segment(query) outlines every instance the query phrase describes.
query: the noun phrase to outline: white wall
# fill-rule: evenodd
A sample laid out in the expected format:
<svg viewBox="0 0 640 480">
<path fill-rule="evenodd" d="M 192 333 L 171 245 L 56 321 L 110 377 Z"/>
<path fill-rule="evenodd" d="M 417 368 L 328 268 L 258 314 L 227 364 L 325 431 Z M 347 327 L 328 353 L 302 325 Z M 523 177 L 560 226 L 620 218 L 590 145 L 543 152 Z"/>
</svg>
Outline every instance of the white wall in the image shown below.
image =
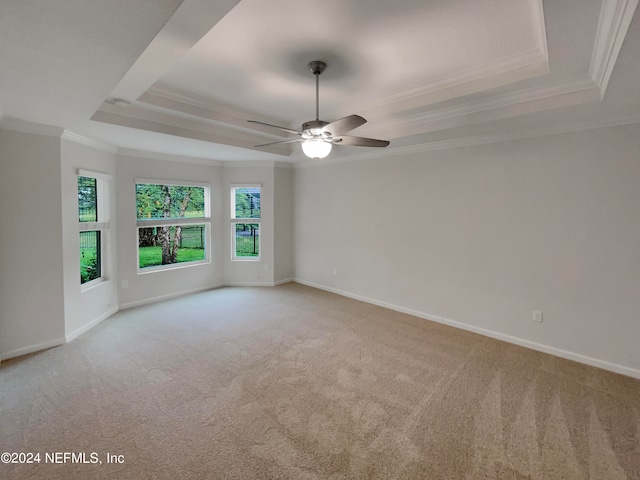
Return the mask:
<svg viewBox="0 0 640 480">
<path fill-rule="evenodd" d="M 65 331 L 63 293 L 62 230 L 60 148 L 60 137 L 18 132 L 0 129 L 0 283 L 0 359 L 5 359 L 64 343 Z"/>
<path fill-rule="evenodd" d="M 222 167 L 212 162 L 208 165 L 189 163 L 186 158 L 173 161 L 118 155 L 116 170 L 116 213 L 118 220 L 117 242 L 118 248 L 117 267 L 119 282 L 119 307 L 128 307 L 185 293 L 213 288 L 221 285 L 223 277 L 222 249 L 219 230 L 221 223 Z M 211 189 L 212 243 L 210 263 L 167 270 L 137 273 L 137 243 L 135 178 L 209 183 Z M 128 281 L 128 288 L 122 288 L 122 280 Z"/>
<path fill-rule="evenodd" d="M 293 212 L 294 208 L 293 195 L 293 170 L 290 165 L 276 165 L 274 172 L 274 280 L 276 284 L 287 282 L 294 277 L 294 265 L 293 260 L 294 256 L 293 252 L 294 248 L 293 237 Z"/>
<path fill-rule="evenodd" d="M 116 196 L 115 185 L 115 155 L 68 139 L 63 137 L 61 145 L 62 205 L 63 239 L 65 327 L 67 340 L 74 338 L 117 311 L 117 277 L 115 269 L 115 260 L 117 253 L 115 238 L 117 229 L 115 201 Z M 109 188 L 108 194 L 110 219 L 109 235 L 102 238 L 103 247 L 102 270 L 104 281 L 85 291 L 81 291 L 80 272 L 78 214 L 77 173 L 79 168 L 111 175 L 112 179 L 108 182 Z"/>
<path fill-rule="evenodd" d="M 253 163 L 249 163 L 236 165 L 226 164 L 223 169 L 224 181 L 224 193 L 222 197 L 223 215 L 223 222 L 221 228 L 223 235 L 222 242 L 223 246 L 224 280 L 225 285 L 273 285 L 274 279 L 274 166 L 257 166 Z M 230 190 L 232 184 L 261 184 L 260 259 L 258 260 L 232 260 L 232 232 L 230 220 L 231 214 Z"/>
<path fill-rule="evenodd" d="M 296 276 L 299 280 L 442 321 L 460 322 L 463 327 L 635 376 L 640 376 L 640 184 L 640 127 L 636 125 L 371 160 L 295 169 L 295 247 Z M 532 310 L 544 311 L 544 323 L 532 322 Z"/>
</svg>

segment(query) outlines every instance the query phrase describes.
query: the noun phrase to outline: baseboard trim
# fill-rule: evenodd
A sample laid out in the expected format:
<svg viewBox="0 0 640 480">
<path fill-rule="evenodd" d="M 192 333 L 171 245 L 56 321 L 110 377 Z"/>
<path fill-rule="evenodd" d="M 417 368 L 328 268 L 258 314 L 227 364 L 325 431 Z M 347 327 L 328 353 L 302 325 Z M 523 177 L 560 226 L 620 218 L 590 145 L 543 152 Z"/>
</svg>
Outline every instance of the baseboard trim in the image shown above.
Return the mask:
<svg viewBox="0 0 640 480">
<path fill-rule="evenodd" d="M 226 287 L 271 287 L 275 286 L 275 282 L 225 282 L 224 285 Z"/>
<path fill-rule="evenodd" d="M 119 305 L 119 310 L 124 310 L 137 307 L 155 303 L 162 301 L 180 297 L 192 294 L 215 289 L 220 288 L 227 285 L 221 283 L 204 287 L 200 287 L 193 289 L 149 298 L 137 301 L 127 303 Z"/>
<path fill-rule="evenodd" d="M 296 278 L 294 282 L 350 298 L 411 315 L 427 320 L 447 325 L 513 344 L 581 363 L 635 378 L 640 379 L 640 370 L 587 356 L 577 353 L 516 337 L 453 320 L 440 316 L 430 314 L 374 299 L 338 289 Z"/>
<path fill-rule="evenodd" d="M 286 279 L 285 279 L 274 282 L 274 286 L 277 286 L 293 282 L 296 280 L 293 278 L 288 278 Z"/>
<path fill-rule="evenodd" d="M 66 336 L 66 342 L 70 342 L 108 318 L 118 312 L 119 308 L 116 306 L 96 318 L 88 323 L 77 329 L 71 333 Z"/>
<path fill-rule="evenodd" d="M 18 349 L 3 353 L 0 356 L 0 362 L 14 358 L 44 350 L 51 348 L 60 346 L 66 344 L 66 337 L 56 339 L 29 346 L 23 347 Z"/>
</svg>

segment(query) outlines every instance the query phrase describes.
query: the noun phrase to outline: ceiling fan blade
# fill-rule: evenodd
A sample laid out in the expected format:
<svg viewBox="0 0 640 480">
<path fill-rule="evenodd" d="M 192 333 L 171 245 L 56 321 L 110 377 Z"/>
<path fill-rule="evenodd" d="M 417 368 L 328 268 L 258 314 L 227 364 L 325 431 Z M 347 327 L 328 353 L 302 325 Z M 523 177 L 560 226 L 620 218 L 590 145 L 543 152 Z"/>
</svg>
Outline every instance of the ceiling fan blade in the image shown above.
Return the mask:
<svg viewBox="0 0 640 480">
<path fill-rule="evenodd" d="M 293 139 L 291 140 L 279 141 L 263 144 L 257 145 L 253 148 L 256 148 L 274 145 L 279 144 L 298 143 L 305 141 L 302 139 Z"/>
<path fill-rule="evenodd" d="M 388 141 L 362 137 L 346 136 L 340 136 L 333 139 L 332 143 L 340 145 L 356 146 L 375 147 L 386 147 L 391 143 Z"/>
<path fill-rule="evenodd" d="M 302 132 L 291 129 L 284 127 L 279 126 L 270 124 L 263 122 L 251 120 L 248 120 L 248 122 L 262 125 L 274 128 L 290 133 L 298 135 L 302 135 Z"/>
<path fill-rule="evenodd" d="M 358 115 L 351 115 L 330 123 L 323 128 L 323 131 L 330 133 L 331 135 L 335 137 L 354 129 L 362 125 L 367 122 L 364 118 Z"/>
</svg>

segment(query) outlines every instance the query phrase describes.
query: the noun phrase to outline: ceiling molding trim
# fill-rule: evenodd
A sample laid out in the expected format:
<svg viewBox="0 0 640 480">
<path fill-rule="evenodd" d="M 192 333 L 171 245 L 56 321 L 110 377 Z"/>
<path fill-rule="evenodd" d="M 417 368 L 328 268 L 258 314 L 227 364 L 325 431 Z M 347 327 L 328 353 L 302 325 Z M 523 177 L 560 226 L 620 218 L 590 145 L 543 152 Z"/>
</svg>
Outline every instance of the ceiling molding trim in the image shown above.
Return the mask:
<svg viewBox="0 0 640 480">
<path fill-rule="evenodd" d="M 378 121 L 374 130 L 368 132 L 377 133 L 393 138 L 466 125 L 488 121 L 492 121 L 560 107 L 599 100 L 599 90 L 596 84 L 587 77 L 558 82 L 554 84 L 508 93 L 497 97 L 475 101 L 418 114 L 410 115 L 383 123 Z M 438 123 L 443 123 L 424 129 L 425 125 Z M 463 120 L 459 122 L 446 122 L 455 118 Z"/>
<path fill-rule="evenodd" d="M 105 143 L 83 136 L 67 130 L 62 133 L 61 138 L 65 139 L 97 149 L 110 153 L 114 154 L 118 153 L 118 148 L 110 144 Z"/>
<path fill-rule="evenodd" d="M 294 163 L 290 161 L 286 162 L 280 161 L 267 160 L 263 161 L 252 161 L 235 160 L 231 161 L 223 161 L 223 167 L 229 168 L 233 168 L 237 167 L 241 168 L 246 167 L 255 167 L 262 168 L 266 167 L 271 168 L 281 168 L 290 169 L 294 168 Z"/>
<path fill-rule="evenodd" d="M 604 95 L 611 75 L 638 4 L 639 0 L 603 0 L 598 25 L 596 37 L 589 71 L 589 75 L 600 88 L 602 98 Z"/>
<path fill-rule="evenodd" d="M 275 168 L 277 162 L 270 160 L 261 161 L 247 161 L 240 160 L 236 161 L 223 161 L 223 168 Z"/>
<path fill-rule="evenodd" d="M 484 65 L 453 74 L 443 76 L 426 84 L 391 95 L 367 105 L 362 105 L 355 110 L 365 112 L 375 112 L 390 113 L 408 110 L 452 99 L 458 97 L 502 86 L 544 74 L 549 73 L 548 55 L 536 48 L 497 60 Z"/>
<path fill-rule="evenodd" d="M 245 129 L 257 131 L 263 133 L 268 133 L 270 137 L 285 138 L 288 136 L 276 130 L 267 128 L 247 121 L 249 119 L 262 121 L 266 123 L 277 123 L 277 120 L 248 112 L 237 110 L 179 92 L 163 88 L 153 87 L 139 98 L 141 102 L 176 111 L 201 118 L 232 125 Z"/>
<path fill-rule="evenodd" d="M 133 128 L 210 142 L 253 150 L 256 144 L 264 143 L 261 137 L 243 132 L 237 129 L 233 129 L 216 126 L 199 121 L 191 120 L 178 116 L 164 114 L 135 107 L 122 108 L 104 102 L 102 107 L 92 116 L 92 120 Z M 262 146 L 260 151 L 288 157 L 291 150 L 280 145 Z"/>
<path fill-rule="evenodd" d="M 186 93 L 164 87 L 154 86 L 145 93 L 151 98 L 159 98 L 173 101 L 184 104 L 201 108 L 205 110 L 236 117 L 240 117 L 239 111 L 226 106 L 213 103 L 209 100 L 193 96 Z M 140 100 L 144 102 L 146 100 Z"/>
<path fill-rule="evenodd" d="M 295 162 L 292 160 L 288 161 L 275 161 L 274 164 L 274 168 L 279 168 L 290 169 L 294 168 Z"/>
<path fill-rule="evenodd" d="M 3 117 L 0 123 L 0 129 L 14 131 L 24 133 L 36 134 L 55 137 L 61 137 L 64 131 L 63 128 L 54 126 L 35 123 L 11 117 Z"/>
<path fill-rule="evenodd" d="M 152 152 L 134 149 L 124 148 L 119 148 L 117 152 L 118 156 L 139 158 L 184 163 L 190 163 L 211 166 L 223 166 L 223 162 L 219 160 L 208 158 L 182 156 L 157 152 Z"/>
<path fill-rule="evenodd" d="M 305 168 L 370 159 L 402 156 L 417 153 L 463 147 L 510 141 L 597 129 L 627 125 L 640 124 L 640 113 L 629 115 L 576 123 L 566 123 L 523 131 L 498 134 L 488 134 L 463 137 L 415 145 L 405 146 L 377 151 L 372 151 L 343 157 L 333 158 L 329 157 L 324 160 L 294 164 L 295 168 Z"/>
<path fill-rule="evenodd" d="M 151 121 L 99 111 L 92 118 L 92 120 L 153 132 L 204 141 L 211 143 L 226 145 L 253 150 L 255 146 L 250 143 L 233 138 L 188 129 Z M 261 151 L 278 155 L 288 156 L 288 153 L 282 153 L 282 149 L 270 146 L 263 147 Z"/>
<path fill-rule="evenodd" d="M 547 40 L 546 35 L 546 27 L 542 0 L 529 0 L 529 6 L 532 18 L 532 24 L 533 32 L 537 46 L 540 52 L 547 56 L 548 56 Z"/>
</svg>

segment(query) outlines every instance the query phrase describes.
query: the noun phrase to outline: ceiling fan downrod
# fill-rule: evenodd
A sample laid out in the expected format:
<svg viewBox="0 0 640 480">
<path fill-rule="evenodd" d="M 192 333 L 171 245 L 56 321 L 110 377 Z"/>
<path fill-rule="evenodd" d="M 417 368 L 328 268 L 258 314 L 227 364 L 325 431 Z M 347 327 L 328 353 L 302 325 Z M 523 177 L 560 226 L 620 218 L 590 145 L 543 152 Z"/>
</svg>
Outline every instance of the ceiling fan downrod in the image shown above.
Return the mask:
<svg viewBox="0 0 640 480">
<path fill-rule="evenodd" d="M 315 75 L 316 81 L 316 121 L 320 120 L 319 119 L 319 75 L 323 73 L 327 66 L 325 62 L 319 61 L 313 61 L 308 64 L 309 70 Z"/>
</svg>

